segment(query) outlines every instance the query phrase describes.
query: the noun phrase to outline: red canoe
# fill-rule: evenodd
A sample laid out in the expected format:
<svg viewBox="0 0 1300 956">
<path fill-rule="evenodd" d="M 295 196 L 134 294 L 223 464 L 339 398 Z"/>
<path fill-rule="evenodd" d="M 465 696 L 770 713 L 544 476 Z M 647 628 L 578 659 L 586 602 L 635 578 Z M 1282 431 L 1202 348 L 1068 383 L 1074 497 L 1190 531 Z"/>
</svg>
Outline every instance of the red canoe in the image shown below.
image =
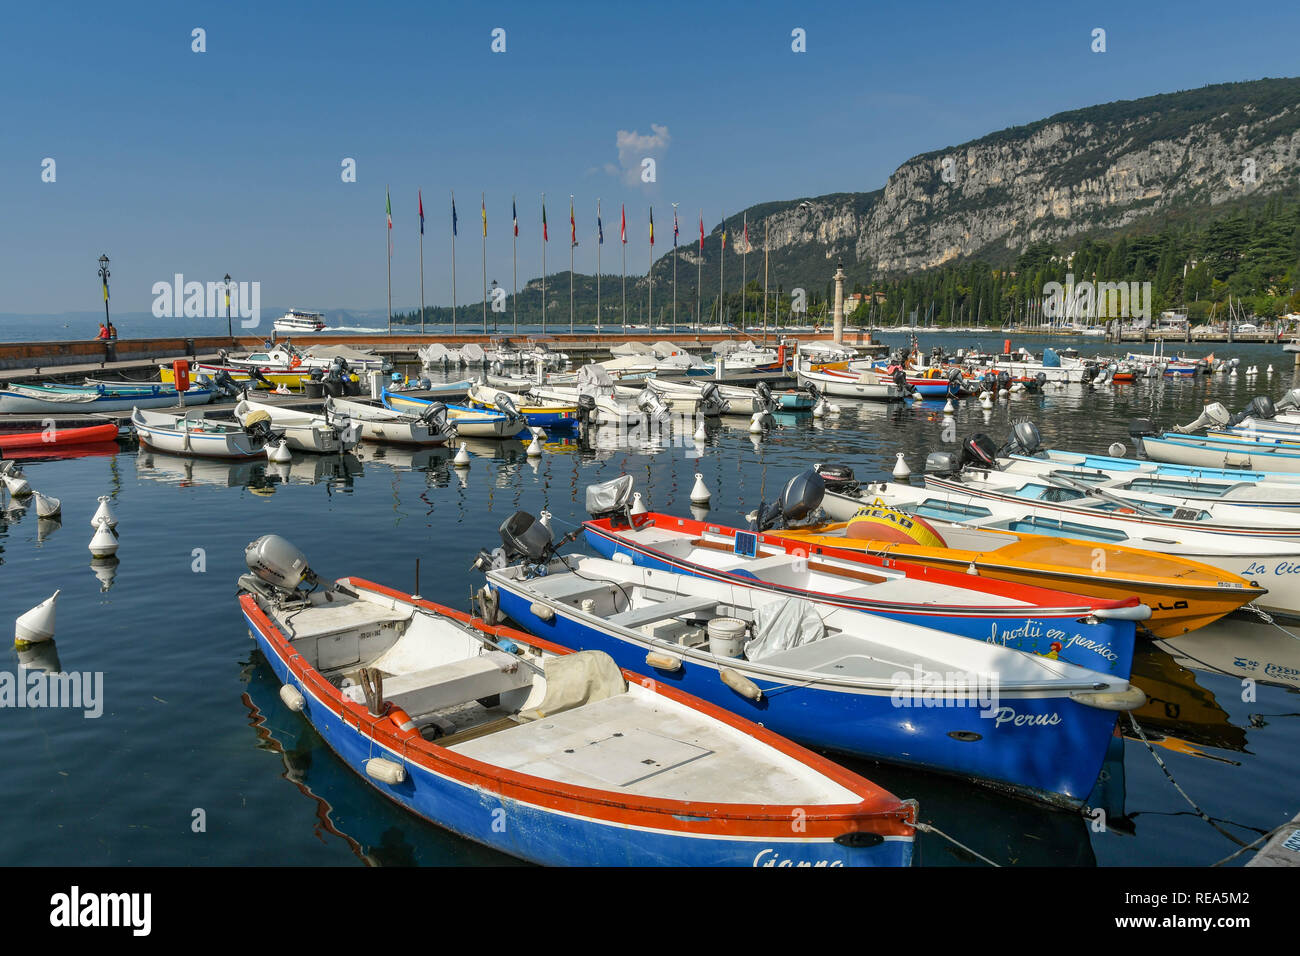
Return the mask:
<svg viewBox="0 0 1300 956">
<path fill-rule="evenodd" d="M 114 441 L 118 434 L 118 426 L 111 421 L 86 426 L 62 427 L 56 419 L 50 427 L 42 428 L 40 420 L 23 420 L 20 427 L 37 429 L 26 431 L 0 431 L 0 451 L 8 452 L 19 449 L 36 448 L 60 449 L 66 446 Z M 13 426 L 0 422 L 0 429 Z"/>
</svg>

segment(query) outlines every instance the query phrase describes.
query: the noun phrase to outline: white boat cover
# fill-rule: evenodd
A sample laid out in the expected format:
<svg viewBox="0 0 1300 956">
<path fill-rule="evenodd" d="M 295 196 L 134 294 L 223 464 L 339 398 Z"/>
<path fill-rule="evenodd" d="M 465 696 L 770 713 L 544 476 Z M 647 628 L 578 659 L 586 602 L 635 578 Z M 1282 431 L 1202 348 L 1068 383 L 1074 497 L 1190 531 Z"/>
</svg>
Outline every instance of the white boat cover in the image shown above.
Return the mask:
<svg viewBox="0 0 1300 956">
<path fill-rule="evenodd" d="M 467 343 L 461 347 L 460 351 L 461 359 L 467 364 L 477 364 L 482 362 L 486 359 L 486 354 L 480 345 L 473 343 Z"/>
<path fill-rule="evenodd" d="M 653 350 L 648 346 L 640 342 L 634 341 L 613 346 L 610 350 L 611 355 L 620 357 L 638 355 L 652 354 Z"/>
<path fill-rule="evenodd" d="M 597 364 L 589 364 L 579 369 L 577 374 L 576 385 L 579 391 L 583 391 L 584 387 L 600 389 L 608 389 L 613 388 L 614 384 L 613 380 L 606 368 Z"/>
<path fill-rule="evenodd" d="M 811 643 L 822 638 L 825 634 L 824 625 L 811 602 L 796 598 L 786 598 L 759 606 L 755 609 L 754 638 L 745 644 L 744 653 L 749 660 L 756 661 L 776 653 Z"/>
<path fill-rule="evenodd" d="M 341 357 L 351 364 L 357 364 L 369 361 L 373 362 L 382 358 L 372 351 L 357 349 L 347 345 L 313 345 L 305 350 L 305 354 L 310 357 L 331 360 L 336 357 Z"/>
<path fill-rule="evenodd" d="M 540 704 L 530 710 L 521 712 L 520 716 L 526 719 L 539 719 L 625 693 L 628 687 L 617 665 L 609 655 L 601 651 L 590 650 L 548 658 L 545 665 L 545 695 Z"/>
</svg>

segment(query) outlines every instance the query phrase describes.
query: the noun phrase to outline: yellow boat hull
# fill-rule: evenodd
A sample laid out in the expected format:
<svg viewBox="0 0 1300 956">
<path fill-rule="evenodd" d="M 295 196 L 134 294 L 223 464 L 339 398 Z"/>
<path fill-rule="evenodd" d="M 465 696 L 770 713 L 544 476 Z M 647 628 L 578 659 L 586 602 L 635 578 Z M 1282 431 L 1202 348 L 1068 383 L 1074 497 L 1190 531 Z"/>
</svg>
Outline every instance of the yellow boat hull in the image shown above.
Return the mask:
<svg viewBox="0 0 1300 956">
<path fill-rule="evenodd" d="M 851 538 L 841 533 L 845 525 L 841 523 L 767 533 L 806 543 L 814 555 L 820 547 L 867 551 L 930 567 L 973 573 L 994 579 L 1096 597 L 1124 599 L 1135 595 L 1152 609 L 1152 617 L 1142 624 L 1152 637 L 1175 638 L 1217 620 L 1265 594 L 1267 590 L 1246 579 L 1202 563 L 1134 548 L 1032 534 L 1005 534 L 1015 540 L 994 550 L 978 551 Z"/>
</svg>

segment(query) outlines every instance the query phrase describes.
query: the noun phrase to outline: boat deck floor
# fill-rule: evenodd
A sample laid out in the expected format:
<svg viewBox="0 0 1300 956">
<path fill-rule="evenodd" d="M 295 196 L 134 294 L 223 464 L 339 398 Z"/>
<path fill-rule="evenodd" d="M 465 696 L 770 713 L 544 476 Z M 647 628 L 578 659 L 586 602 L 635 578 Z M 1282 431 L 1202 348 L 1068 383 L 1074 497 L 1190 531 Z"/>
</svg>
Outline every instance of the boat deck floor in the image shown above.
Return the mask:
<svg viewBox="0 0 1300 956">
<path fill-rule="evenodd" d="M 631 693 L 625 693 L 550 716 L 451 744 L 454 751 L 507 769 L 555 780 L 561 783 L 639 795 L 715 803 L 759 803 L 794 804 L 856 801 L 850 792 L 738 733 L 718 734 L 717 726 L 690 713 Z"/>
</svg>

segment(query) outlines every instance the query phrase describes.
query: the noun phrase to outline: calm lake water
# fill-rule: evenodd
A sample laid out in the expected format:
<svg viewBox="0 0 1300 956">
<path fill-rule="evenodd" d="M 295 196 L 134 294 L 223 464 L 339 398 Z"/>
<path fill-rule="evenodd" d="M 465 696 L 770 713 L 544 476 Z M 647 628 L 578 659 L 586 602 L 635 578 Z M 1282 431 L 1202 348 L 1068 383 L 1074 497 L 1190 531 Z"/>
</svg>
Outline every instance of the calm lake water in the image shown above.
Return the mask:
<svg viewBox="0 0 1300 956">
<path fill-rule="evenodd" d="M 558 535 L 582 520 L 584 487 L 629 472 L 654 509 L 689 514 L 688 493 L 698 470 L 713 492 L 713 517 L 734 525 L 799 469 L 817 461 L 848 463 L 860 477 L 886 474 L 901 449 L 916 472 L 940 439 L 939 405 L 887 406 L 844 401 L 837 419 L 791 421 L 757 442 L 741 427 L 712 426 L 702 459 L 690 448 L 580 448 L 554 441 L 540 463 L 527 461 L 522 442 L 470 444 L 474 463 L 461 477 L 450 466 L 450 452 L 365 449 L 354 465 L 300 456 L 284 476 L 271 466 L 190 461 L 123 445 L 114 453 L 24 464 L 33 488 L 63 499 L 63 525 L 45 528 L 30 509 L 0 521 L 0 619 L 8 621 L 60 588 L 55 654 L 66 672 L 103 672 L 103 716 L 88 720 L 79 710 L 0 710 L 0 749 L 8 761 L 0 786 L 0 864 L 159 864 L 474 865 L 512 862 L 403 813 L 354 776 L 278 698 L 278 685 L 250 641 L 234 600 L 244 545 L 262 533 L 279 532 L 303 548 L 323 576 L 360 575 L 410 591 L 419 557 L 425 597 L 462 608 L 482 578 L 468 569 L 478 547 L 498 544 L 497 526 L 516 509 L 551 511 Z M 1151 699 L 1137 719 L 1178 782 L 1222 830 L 1246 843 L 1296 813 L 1295 765 L 1300 755 L 1300 626 L 1292 633 L 1244 616 L 1197 635 L 1140 650 L 1134 677 Z M 903 797 L 919 798 L 922 818 L 999 863 L 1027 865 L 1206 865 L 1229 855 L 1240 845 L 1201 819 L 1173 788 L 1141 740 L 1117 738 L 1091 804 L 1107 812 L 1104 831 L 1079 815 L 1043 809 L 957 780 L 852 760 L 848 765 Z M 1217 355 L 1240 355 L 1243 374 L 1014 398 L 986 415 L 972 402 L 958 410 L 959 435 L 982 430 L 1001 440 L 1013 420 L 1033 419 L 1050 447 L 1100 451 L 1127 438 L 1127 420 L 1150 416 L 1165 424 L 1191 420 L 1208 399 L 1238 409 L 1257 393 L 1278 397 L 1291 383 L 1290 358 L 1275 346 L 1218 346 Z M 120 565 L 95 573 L 89 558 L 90 519 L 100 495 L 110 495 L 120 523 Z M 983 865 L 938 837 L 920 838 L 921 865 Z M 922 336 L 922 344 L 971 345 L 974 339 Z M 1081 351 L 1121 351 L 1086 339 Z M 1243 676 L 1257 679 L 1253 696 L 1243 693 Z M 17 655 L 9 649 L 3 671 L 17 668 Z"/>
</svg>

